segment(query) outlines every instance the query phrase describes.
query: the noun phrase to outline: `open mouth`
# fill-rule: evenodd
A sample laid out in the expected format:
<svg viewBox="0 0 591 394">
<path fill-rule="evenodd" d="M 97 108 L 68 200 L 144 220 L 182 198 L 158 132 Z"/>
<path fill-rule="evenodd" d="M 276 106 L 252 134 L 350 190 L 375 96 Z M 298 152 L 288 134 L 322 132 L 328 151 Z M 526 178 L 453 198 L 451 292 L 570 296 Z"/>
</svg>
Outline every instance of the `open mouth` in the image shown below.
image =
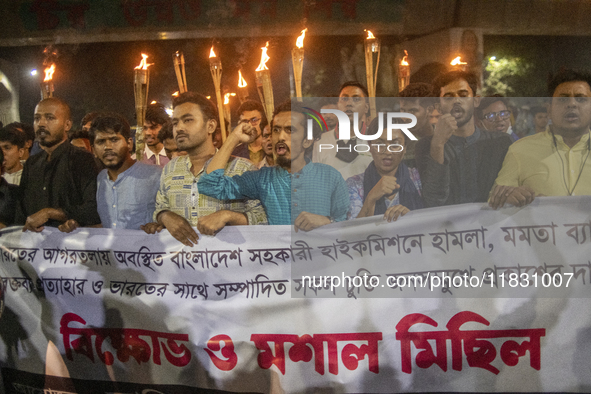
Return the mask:
<svg viewBox="0 0 591 394">
<path fill-rule="evenodd" d="M 569 113 L 565 114 L 564 119 L 568 122 L 573 122 L 578 120 L 579 118 L 577 114 L 570 112 L 572 113 Z"/>
<path fill-rule="evenodd" d="M 462 117 L 465 111 L 460 107 L 453 107 L 450 113 L 454 118 L 458 118 Z"/>
<path fill-rule="evenodd" d="M 288 151 L 288 149 L 286 145 L 282 144 L 277 144 L 275 148 L 277 155 L 285 155 Z"/>
</svg>

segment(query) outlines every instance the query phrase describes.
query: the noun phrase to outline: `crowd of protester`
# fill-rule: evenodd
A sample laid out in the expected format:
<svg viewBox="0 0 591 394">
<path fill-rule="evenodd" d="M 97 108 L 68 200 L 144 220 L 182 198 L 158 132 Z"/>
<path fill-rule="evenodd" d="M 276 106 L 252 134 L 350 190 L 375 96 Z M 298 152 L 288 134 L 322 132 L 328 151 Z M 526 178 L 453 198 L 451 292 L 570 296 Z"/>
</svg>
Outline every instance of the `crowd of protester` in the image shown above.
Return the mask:
<svg viewBox="0 0 591 394">
<path fill-rule="evenodd" d="M 0 129 L 2 176 L 0 187 L 0 226 L 23 225 L 23 231 L 41 231 L 48 225 L 69 232 L 81 227 L 140 229 L 152 234 L 166 229 L 178 240 L 189 247 L 198 242 L 198 234 L 213 235 L 228 225 L 293 225 L 295 230 L 309 231 L 334 222 L 378 215 L 391 222 L 412 210 L 463 203 L 487 203 L 496 210 L 507 204 L 518 206 L 529 204 L 538 196 L 591 195 L 591 136 L 591 73 L 563 69 L 550 80 L 548 104 L 530 108 L 536 133 L 527 137 L 514 132 L 514 108 L 510 99 L 497 95 L 478 97 L 478 77 L 468 72 L 452 71 L 440 75 L 430 83 L 411 83 L 399 94 L 399 111 L 414 115 L 417 121 L 409 130 L 417 140 L 413 140 L 401 129 L 393 129 L 389 140 L 384 132 L 369 144 L 367 151 L 355 149 L 357 144 L 369 142 L 355 137 L 358 133 L 374 136 L 381 128 L 379 116 L 371 120 L 367 89 L 357 81 L 344 83 L 337 95 L 325 97 L 317 109 L 342 111 L 349 119 L 351 139 L 339 139 L 337 115 L 324 113 L 325 130 L 312 121 L 309 108 L 289 101 L 278 105 L 268 121 L 261 103 L 247 99 L 240 107 L 238 124 L 222 144 L 217 107 L 202 94 L 187 92 L 174 98 L 172 118 L 160 104 L 148 106 L 143 129 L 144 148 L 140 157 L 135 157 L 131 126 L 121 114 L 89 112 L 82 120 L 79 128 L 74 129 L 68 104 L 59 98 L 46 98 L 36 105 L 33 126 L 14 122 Z M 314 125 L 313 139 L 308 134 L 308 124 Z M 317 149 L 322 144 L 336 149 Z M 393 150 L 384 147 L 395 145 L 401 149 Z"/>
</svg>

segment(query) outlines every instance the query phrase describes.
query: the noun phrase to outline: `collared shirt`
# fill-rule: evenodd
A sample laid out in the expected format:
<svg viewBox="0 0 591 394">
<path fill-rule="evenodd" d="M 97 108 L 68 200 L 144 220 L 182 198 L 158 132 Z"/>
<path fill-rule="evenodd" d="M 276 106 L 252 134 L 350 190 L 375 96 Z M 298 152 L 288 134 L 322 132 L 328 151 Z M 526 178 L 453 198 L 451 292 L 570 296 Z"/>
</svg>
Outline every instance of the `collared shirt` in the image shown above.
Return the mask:
<svg viewBox="0 0 591 394">
<path fill-rule="evenodd" d="M 346 179 L 349 192 L 350 205 L 349 220 L 357 218 L 363 206 L 365 193 L 364 188 L 364 180 L 365 172 Z M 416 168 L 408 167 L 409 173 L 416 190 L 420 193 L 421 189 L 421 182 L 418 170 Z M 400 194 L 396 193 L 393 199 L 385 198 L 387 208 L 400 204 Z"/>
<path fill-rule="evenodd" d="M 97 212 L 96 197 L 96 184 L 97 171 L 93 156 L 88 152 L 73 146 L 66 140 L 52 152 L 50 161 L 47 161 L 48 156 L 47 152 L 43 151 L 30 157 L 25 164 L 20 185 L 23 197 L 21 203 L 21 216 L 17 218 L 17 223 L 24 223 L 26 217 L 46 208 L 53 208 L 62 209 L 68 218 L 76 220 L 81 226 L 95 225 L 100 224 L 100 218 Z M 46 225 L 56 227 L 61 223 L 50 219 Z"/>
<path fill-rule="evenodd" d="M 264 158 L 259 162 L 256 165 L 257 168 L 260 169 L 264 167 L 272 167 L 268 162 L 266 157 L 262 157 Z"/>
<path fill-rule="evenodd" d="M 132 229 L 138 230 L 141 225 L 151 222 L 155 208 L 155 202 L 162 170 L 159 166 L 137 162 L 120 174 L 115 182 L 110 179 L 107 169 L 102 170 L 97 177 L 97 207 L 103 228 Z"/>
<path fill-rule="evenodd" d="M 204 194 L 198 186 L 198 182 L 205 174 L 204 170 L 212 159 L 208 160 L 195 177 L 191 171 L 192 164 L 188 155 L 175 158 L 164 167 L 160 181 L 160 185 L 156 199 L 156 209 L 153 216 L 155 221 L 160 211 L 169 210 L 187 219 L 193 227 L 197 225 L 199 217 L 208 215 L 221 210 L 228 210 L 246 214 L 249 225 L 267 224 L 267 218 L 260 201 L 243 198 L 238 198 L 222 201 Z M 232 158 L 225 167 L 225 174 L 229 176 L 239 175 L 252 170 L 256 170 L 255 166 L 247 160 L 242 158 Z"/>
<path fill-rule="evenodd" d="M 20 170 L 15 172 L 11 174 L 5 173 L 1 176 L 10 184 L 15 185 L 19 185 L 22 175 L 23 169 L 21 168 Z"/>
<path fill-rule="evenodd" d="M 359 152 L 359 155 L 355 159 L 348 163 L 336 157 L 337 151 L 337 140 L 335 134 L 337 130 L 331 130 L 322 134 L 320 139 L 314 143 L 313 149 L 312 160 L 313 162 L 326 164 L 338 170 L 342 175 L 343 179 L 347 179 L 364 171 L 373 159 L 370 153 L 364 152 Z M 357 140 L 359 144 L 367 144 L 368 141 Z M 333 148 L 328 148 L 330 144 Z M 326 146 L 321 146 L 321 144 Z"/>
<path fill-rule="evenodd" d="M 430 151 L 432 136 L 426 137 L 419 140 L 416 146 L 415 157 L 422 184 L 422 195 L 426 207 L 442 206 L 456 204 L 480 202 L 484 202 L 488 200 L 489 193 L 500 170 L 508 148 L 512 142 L 510 136 L 505 133 L 495 132 L 490 132 L 476 128 L 474 133 L 467 137 L 452 135 L 444 145 L 444 163 L 440 164 L 431 157 Z"/>
<path fill-rule="evenodd" d="M 141 161 L 147 164 L 154 164 L 160 166 L 162 169 L 170 160 L 166 154 L 164 147 L 161 150 L 157 155 L 146 145 L 144 149 L 144 153 L 143 153 Z"/>
<path fill-rule="evenodd" d="M 584 134 L 576 145 L 570 148 L 564 143 L 561 135 L 555 135 L 556 146 L 551 131 L 547 131 L 523 138 L 513 143 L 509 149 L 495 183 L 499 185 L 514 186 L 528 186 L 538 194 L 542 194 L 546 196 L 567 196 L 572 189 L 572 195 L 591 195 L 591 163 L 589 133 Z"/>
<path fill-rule="evenodd" d="M 245 173 L 240 176 L 229 177 L 224 175 L 223 170 L 217 170 L 203 176 L 199 182 L 199 188 L 203 193 L 223 199 L 247 198 L 260 199 L 264 207 L 271 225 L 288 225 L 293 223 L 300 213 L 305 212 L 326 216 L 336 221 L 346 220 L 348 211 L 349 201 L 346 184 L 339 172 L 329 166 L 316 163 L 308 163 L 301 171 L 293 174 L 278 166 L 262 168 L 258 171 Z"/>
</svg>

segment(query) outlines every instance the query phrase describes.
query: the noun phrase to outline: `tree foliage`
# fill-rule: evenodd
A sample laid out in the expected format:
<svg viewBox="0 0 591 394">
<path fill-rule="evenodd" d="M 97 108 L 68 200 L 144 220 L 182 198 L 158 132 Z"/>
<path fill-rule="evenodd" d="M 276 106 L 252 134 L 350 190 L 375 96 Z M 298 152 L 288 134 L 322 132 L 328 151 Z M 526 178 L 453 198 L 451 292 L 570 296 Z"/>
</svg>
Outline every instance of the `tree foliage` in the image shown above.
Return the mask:
<svg viewBox="0 0 591 394">
<path fill-rule="evenodd" d="M 485 76 L 483 86 L 484 94 L 489 95 L 497 93 L 506 96 L 522 97 L 529 96 L 532 91 L 535 87 L 530 85 L 532 81 L 528 78 L 533 66 L 529 63 L 518 57 L 506 57 L 497 59 L 494 57 L 490 57 L 485 68 Z"/>
</svg>

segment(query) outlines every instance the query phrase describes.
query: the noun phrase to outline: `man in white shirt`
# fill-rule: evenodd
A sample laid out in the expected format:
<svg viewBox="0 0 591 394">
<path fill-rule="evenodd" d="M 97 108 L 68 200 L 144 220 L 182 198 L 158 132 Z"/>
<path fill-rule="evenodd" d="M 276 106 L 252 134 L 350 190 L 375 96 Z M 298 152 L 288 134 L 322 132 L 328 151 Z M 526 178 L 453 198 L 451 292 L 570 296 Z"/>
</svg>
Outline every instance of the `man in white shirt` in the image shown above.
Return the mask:
<svg viewBox="0 0 591 394">
<path fill-rule="evenodd" d="M 163 168 L 170 160 L 167 155 L 162 142 L 158 137 L 159 132 L 165 124 L 171 122 L 169 115 L 165 111 L 164 107 L 160 104 L 152 104 L 147 107 L 143 129 L 145 146 L 143 154 L 140 161 L 149 164 L 155 164 Z"/>
</svg>

